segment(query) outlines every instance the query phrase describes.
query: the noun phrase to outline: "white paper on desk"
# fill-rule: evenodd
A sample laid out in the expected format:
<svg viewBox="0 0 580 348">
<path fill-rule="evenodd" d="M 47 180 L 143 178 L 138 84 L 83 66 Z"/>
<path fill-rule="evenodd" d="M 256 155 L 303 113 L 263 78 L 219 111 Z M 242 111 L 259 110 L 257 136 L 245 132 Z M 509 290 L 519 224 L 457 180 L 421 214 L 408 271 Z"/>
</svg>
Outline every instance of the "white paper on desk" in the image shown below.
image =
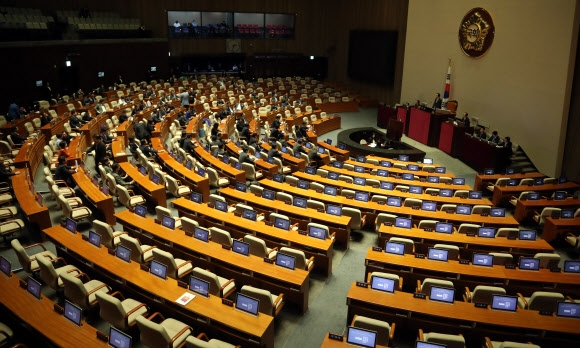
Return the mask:
<svg viewBox="0 0 580 348">
<path fill-rule="evenodd" d="M 182 305 L 187 305 L 194 297 L 195 299 L 195 295 L 189 292 L 186 292 L 178 298 L 175 302 Z"/>
</svg>

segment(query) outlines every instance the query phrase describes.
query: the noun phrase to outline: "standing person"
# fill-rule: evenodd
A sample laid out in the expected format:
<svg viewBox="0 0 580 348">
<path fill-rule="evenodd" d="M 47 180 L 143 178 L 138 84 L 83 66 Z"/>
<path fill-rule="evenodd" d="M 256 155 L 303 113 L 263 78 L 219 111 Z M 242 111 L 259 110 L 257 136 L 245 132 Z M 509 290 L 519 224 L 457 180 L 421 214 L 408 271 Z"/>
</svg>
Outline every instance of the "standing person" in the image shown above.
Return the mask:
<svg viewBox="0 0 580 348">
<path fill-rule="evenodd" d="M 470 120 L 468 116 L 468 113 L 466 112 L 465 111 L 461 120 L 461 123 L 462 121 L 465 127 L 470 127 Z"/>
<path fill-rule="evenodd" d="M 186 89 L 179 95 L 181 105 L 182 107 L 187 109 L 189 106 L 189 94 Z"/>
<path fill-rule="evenodd" d="M 20 118 L 21 114 L 20 108 L 17 105 L 15 100 L 13 100 L 9 107 L 7 114 L 8 121 L 15 121 Z"/>
<path fill-rule="evenodd" d="M 89 148 L 85 151 L 85 154 L 90 152 L 94 150 L 95 152 L 95 157 L 94 155 L 95 163 L 95 168 L 99 168 L 97 166 L 103 162 L 106 155 L 106 147 L 104 143 L 102 142 L 102 138 L 100 134 L 95 134 L 93 137 L 94 140 L 94 144 Z"/>
<path fill-rule="evenodd" d="M 441 109 L 442 105 L 442 99 L 440 97 L 440 93 L 436 93 L 436 97 L 433 103 L 432 109 Z"/>
</svg>

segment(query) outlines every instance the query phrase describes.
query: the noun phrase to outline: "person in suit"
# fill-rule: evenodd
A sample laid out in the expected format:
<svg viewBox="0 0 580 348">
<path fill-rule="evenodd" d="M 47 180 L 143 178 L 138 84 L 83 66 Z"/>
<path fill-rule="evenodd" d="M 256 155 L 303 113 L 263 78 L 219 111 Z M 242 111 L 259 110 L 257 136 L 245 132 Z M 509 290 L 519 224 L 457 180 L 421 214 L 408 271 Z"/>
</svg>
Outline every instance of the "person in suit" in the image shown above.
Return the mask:
<svg viewBox="0 0 580 348">
<path fill-rule="evenodd" d="M 308 152 L 309 163 L 310 162 L 315 162 L 316 164 L 316 168 L 318 169 L 322 164 L 322 159 L 320 155 L 317 151 L 318 147 L 319 146 L 312 146 L 312 147 Z"/>
<path fill-rule="evenodd" d="M 2 162 L 0 162 L 0 182 L 5 182 L 9 184 L 11 187 L 11 177 L 20 173 L 19 171 L 13 172 L 10 171 L 9 167 L 8 167 Z"/>
<path fill-rule="evenodd" d="M 51 117 L 46 110 L 43 110 L 41 113 L 40 119 L 41 121 L 41 127 L 51 123 L 52 118 Z"/>
<path fill-rule="evenodd" d="M 121 176 L 122 170 L 119 164 L 115 163 L 114 163 L 112 167 L 113 172 L 111 174 L 113 177 L 117 185 L 120 185 L 125 187 L 129 190 L 133 190 L 134 188 L 134 180 L 130 181 L 125 181 L 126 177 Z"/>
<path fill-rule="evenodd" d="M 191 154 L 193 157 L 194 153 L 195 145 L 193 142 L 195 134 L 196 133 L 190 133 L 185 139 L 183 143 L 183 148 L 185 152 Z"/>
<path fill-rule="evenodd" d="M 268 157 L 274 157 L 281 158 L 282 156 L 282 154 L 276 149 L 277 145 L 274 141 L 272 144 L 271 142 L 271 147 L 269 151 L 268 152 Z"/>
<path fill-rule="evenodd" d="M 14 121 L 20 118 L 22 113 L 21 114 L 21 109 L 16 103 L 16 101 L 13 101 L 9 106 L 7 117 L 8 121 Z"/>
<path fill-rule="evenodd" d="M 468 113 L 466 112 L 464 112 L 463 116 L 461 120 L 461 121 L 464 125 L 466 127 L 470 127 L 470 120 L 468 116 Z"/>
<path fill-rule="evenodd" d="M 304 139 L 298 139 L 300 140 L 296 141 L 294 146 L 293 149 L 294 154 L 296 154 L 298 152 L 307 154 L 307 152 L 304 146 L 306 142 Z"/>
<path fill-rule="evenodd" d="M 25 142 L 27 138 L 25 137 L 20 136 L 17 131 L 17 127 L 13 126 L 11 129 L 10 137 L 11 137 L 12 142 L 16 145 L 21 145 Z"/>
<path fill-rule="evenodd" d="M 189 106 L 189 94 L 185 89 L 179 96 L 181 105 L 182 107 L 187 109 Z"/>
<path fill-rule="evenodd" d="M 442 99 L 440 97 L 440 93 L 436 93 L 436 97 L 433 103 L 432 109 L 441 109 L 442 105 Z"/>
<path fill-rule="evenodd" d="M 485 132 L 485 127 L 479 127 L 479 130 L 476 136 L 480 138 L 481 139 L 485 139 L 483 140 L 487 139 L 487 134 Z"/>
<path fill-rule="evenodd" d="M 513 145 L 509 136 L 507 136 L 504 138 L 503 147 L 507 149 L 506 150 L 508 158 L 512 156 L 513 155 L 513 151 L 512 147 Z"/>
<path fill-rule="evenodd" d="M 135 137 L 140 140 L 145 139 L 150 139 L 150 135 L 147 129 L 147 128 L 143 122 L 136 122 L 135 120 L 134 129 L 135 133 Z"/>
<path fill-rule="evenodd" d="M 66 165 L 66 159 L 63 155 L 58 158 L 58 164 L 55 171 L 54 178 L 56 180 L 62 180 L 66 182 L 68 186 L 69 187 L 74 188 L 76 185 L 72 177 L 72 175 L 75 171 L 70 169 L 70 167 Z"/>
<path fill-rule="evenodd" d="M 106 113 L 106 108 L 104 104 L 104 100 L 102 99 L 100 99 L 98 103 L 95 107 L 95 110 L 98 115 L 100 115 Z"/>
<path fill-rule="evenodd" d="M 145 139 L 144 138 L 141 142 L 141 146 L 139 147 L 142 153 L 148 158 L 152 157 L 155 158 L 157 154 L 158 151 L 150 147 L 148 141 Z"/>
<path fill-rule="evenodd" d="M 93 118 L 93 116 L 92 118 L 89 112 L 83 112 L 82 115 L 81 121 L 85 123 L 86 123 L 90 122 Z"/>
<path fill-rule="evenodd" d="M 280 128 L 281 124 L 280 119 L 281 121 L 281 115 L 278 114 L 275 119 L 272 123 L 272 127 L 270 128 L 278 130 Z"/>
<path fill-rule="evenodd" d="M 73 110 L 72 113 L 71 117 L 69 119 L 70 128 L 77 129 L 81 127 L 83 123 L 82 122 L 78 117 L 78 114 L 76 110 Z"/>
<path fill-rule="evenodd" d="M 93 137 L 94 141 L 93 145 L 90 148 L 86 149 L 85 154 L 94 150 L 95 152 L 95 157 L 94 155 L 95 163 L 95 167 L 98 168 L 98 165 L 102 163 L 103 162 L 106 155 L 106 147 L 104 143 L 102 142 L 102 138 L 100 134 L 95 134 Z"/>
<path fill-rule="evenodd" d="M 488 141 L 493 143 L 497 145 L 498 143 L 499 145 L 500 139 L 497 131 L 493 131 L 491 136 L 489 137 Z"/>
<path fill-rule="evenodd" d="M 248 146 L 244 145 L 242 147 L 242 152 L 240 153 L 238 161 L 241 163 L 248 163 L 253 164 L 254 162 L 250 157 L 247 152 L 248 152 Z"/>
</svg>

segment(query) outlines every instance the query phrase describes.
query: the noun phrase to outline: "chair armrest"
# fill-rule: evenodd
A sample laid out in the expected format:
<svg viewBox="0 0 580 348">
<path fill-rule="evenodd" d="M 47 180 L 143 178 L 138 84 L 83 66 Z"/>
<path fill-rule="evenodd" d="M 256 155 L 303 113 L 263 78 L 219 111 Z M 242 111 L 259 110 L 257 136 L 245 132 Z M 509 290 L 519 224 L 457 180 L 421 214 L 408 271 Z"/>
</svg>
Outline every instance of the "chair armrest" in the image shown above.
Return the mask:
<svg viewBox="0 0 580 348">
<path fill-rule="evenodd" d="M 493 345 L 489 337 L 485 337 L 484 341 L 486 342 L 484 343 L 486 348 L 493 348 Z"/>
<path fill-rule="evenodd" d="M 123 294 L 119 291 L 115 291 L 115 292 L 108 294 L 111 296 L 116 297 L 114 296 L 119 296 L 121 300 L 125 300 L 125 298 Z"/>
<path fill-rule="evenodd" d="M 32 247 L 39 246 L 45 251 L 47 250 L 45 246 L 43 244 L 39 243 L 34 243 L 36 244 L 32 244 L 24 247 L 24 249 L 28 249 Z"/>
<path fill-rule="evenodd" d="M 314 261 L 314 256 L 310 257 L 306 262 L 306 264 L 307 266 L 312 263 L 313 265 Z"/>
<path fill-rule="evenodd" d="M 569 302 L 575 303 L 576 301 L 572 298 L 570 296 L 566 296 L 566 300 L 571 301 Z"/>
<path fill-rule="evenodd" d="M 232 278 L 230 279 L 225 283 L 224 284 L 220 289 L 220 292 L 223 298 L 224 293 L 223 295 L 223 290 L 231 283 L 235 281 L 236 280 Z"/>
<path fill-rule="evenodd" d="M 421 280 L 417 280 L 416 292 L 419 293 L 421 288 Z"/>
<path fill-rule="evenodd" d="M 193 330 L 190 326 L 186 326 L 181 330 L 173 337 L 171 339 L 168 346 L 173 347 L 173 342 L 178 338 L 184 333 L 189 330 L 191 334 L 192 332 L 193 334 Z"/>
<path fill-rule="evenodd" d="M 541 215 L 542 214 L 537 211 L 533 211 L 533 215 L 532 218 L 537 222 L 538 222 L 541 216 Z"/>
<path fill-rule="evenodd" d="M 396 329 L 396 323 L 393 322 L 391 325 L 391 327 L 389 335 L 389 343 L 391 343 L 394 339 L 395 327 Z"/>
<path fill-rule="evenodd" d="M 334 240 L 336 236 L 336 232 L 332 232 L 334 233 L 330 234 L 330 239 L 333 240 Z"/>
<path fill-rule="evenodd" d="M 157 317 L 161 317 L 161 318 L 162 321 L 166 319 L 164 317 L 160 312 L 157 312 L 153 313 L 150 317 L 146 318 L 151 321 Z"/>
<path fill-rule="evenodd" d="M 133 190 L 127 189 L 127 190 L 130 195 L 131 196 L 135 196 L 135 194 Z"/>
<path fill-rule="evenodd" d="M 87 293 L 87 297 L 94 293 L 95 292 L 105 287 L 109 289 L 109 291 L 112 290 L 107 284 L 102 284 L 88 292 Z"/>
<path fill-rule="evenodd" d="M 56 185 L 60 188 L 61 187 L 68 187 L 68 186 L 65 181 L 61 180 L 56 180 L 54 181 Z"/>
<path fill-rule="evenodd" d="M 352 322 L 351 320 L 350 326 L 354 326 L 354 323 L 356 319 L 356 318 L 359 316 L 355 314 L 353 317 Z"/>
<path fill-rule="evenodd" d="M 74 277 L 81 279 L 80 278 L 84 277 L 86 279 L 84 280 L 90 281 L 90 278 L 86 273 L 82 272 L 78 274 Z"/>
<path fill-rule="evenodd" d="M 154 248 L 156 248 L 156 246 L 150 246 L 149 248 L 145 249 L 143 249 L 143 253 L 144 253 Z"/>
<path fill-rule="evenodd" d="M 192 265 L 192 269 L 191 269 L 187 272 L 181 275 L 180 279 L 186 276 L 191 273 L 192 273 L 193 267 L 192 262 L 190 261 L 186 261 L 176 267 L 177 271 L 178 270 L 182 267 L 188 264 Z"/>
<path fill-rule="evenodd" d="M 126 324 L 129 326 L 128 319 L 130 315 L 131 315 L 139 309 L 143 307 L 144 307 L 148 310 L 147 311 L 144 316 L 149 312 L 149 307 L 144 303 L 142 303 L 140 304 L 131 310 L 127 312 L 124 318 Z"/>
<path fill-rule="evenodd" d="M 418 340 L 422 340 L 420 341 L 424 340 L 423 334 L 423 330 L 421 329 L 419 329 L 418 332 Z"/>
<path fill-rule="evenodd" d="M 365 226 L 366 224 L 366 220 L 367 216 L 365 215 L 364 214 L 361 218 L 361 228 Z"/>
<path fill-rule="evenodd" d="M 467 302 L 471 302 L 472 296 L 470 291 L 468 287 L 466 285 L 465 289 L 465 293 L 463 295 L 464 301 Z"/>
<path fill-rule="evenodd" d="M 7 337 L 5 338 L 7 339 L 11 338 L 10 337 L 5 331 L 1 330 L 0 331 L 0 335 Z"/>
<path fill-rule="evenodd" d="M 54 263 L 60 260 L 61 261 L 65 264 L 63 265 L 67 265 L 67 263 L 65 259 L 61 257 L 57 257 L 57 258 L 51 260 L 51 263 Z"/>
<path fill-rule="evenodd" d="M 518 298 L 522 300 L 524 304 L 524 309 L 527 309 L 528 307 L 528 303 L 521 293 L 517 293 Z"/>
<path fill-rule="evenodd" d="M 197 337 L 199 339 L 207 341 L 205 342 L 209 341 L 209 339 L 205 333 L 200 333 Z"/>
</svg>

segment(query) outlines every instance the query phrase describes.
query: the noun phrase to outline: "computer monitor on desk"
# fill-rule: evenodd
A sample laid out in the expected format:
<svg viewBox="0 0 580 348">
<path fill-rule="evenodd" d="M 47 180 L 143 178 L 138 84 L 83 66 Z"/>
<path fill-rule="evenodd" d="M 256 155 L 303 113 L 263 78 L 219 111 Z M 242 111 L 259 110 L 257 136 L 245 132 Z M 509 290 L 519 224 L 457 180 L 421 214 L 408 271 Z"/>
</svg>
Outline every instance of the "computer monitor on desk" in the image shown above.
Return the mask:
<svg viewBox="0 0 580 348">
<path fill-rule="evenodd" d="M 453 225 L 454 224 L 450 223 L 437 222 L 435 226 L 435 232 L 448 234 L 452 234 L 453 232 Z"/>
<path fill-rule="evenodd" d="M 564 317 L 580 319 L 580 303 L 560 302 L 558 302 L 556 315 L 560 317 Z"/>
<path fill-rule="evenodd" d="M 385 247 L 385 252 L 391 254 L 400 255 L 404 255 L 405 247 L 404 243 L 399 243 L 387 241 Z"/>
<path fill-rule="evenodd" d="M 540 266 L 540 259 L 536 258 L 531 258 L 521 257 L 519 263 L 519 269 L 526 270 L 538 271 Z"/>
<path fill-rule="evenodd" d="M 370 285 L 371 289 L 390 293 L 394 293 L 395 289 L 395 280 L 393 279 L 386 278 L 375 275 L 374 274 L 371 278 L 371 283 Z"/>
<path fill-rule="evenodd" d="M 518 298 L 516 296 L 494 295 L 492 297 L 492 302 L 491 309 L 515 312 L 517 309 L 517 302 Z"/>
<path fill-rule="evenodd" d="M 209 282 L 206 281 L 198 278 L 194 276 L 191 276 L 189 284 L 189 289 L 197 294 L 198 294 L 204 297 L 209 297 Z"/>
<path fill-rule="evenodd" d="M 376 340 L 377 332 L 356 327 L 349 326 L 347 329 L 347 343 L 358 346 L 370 348 L 376 348 Z"/>
<path fill-rule="evenodd" d="M 430 290 L 429 299 L 433 301 L 448 303 L 453 304 L 454 300 L 455 289 L 449 288 L 432 286 Z"/>
</svg>

